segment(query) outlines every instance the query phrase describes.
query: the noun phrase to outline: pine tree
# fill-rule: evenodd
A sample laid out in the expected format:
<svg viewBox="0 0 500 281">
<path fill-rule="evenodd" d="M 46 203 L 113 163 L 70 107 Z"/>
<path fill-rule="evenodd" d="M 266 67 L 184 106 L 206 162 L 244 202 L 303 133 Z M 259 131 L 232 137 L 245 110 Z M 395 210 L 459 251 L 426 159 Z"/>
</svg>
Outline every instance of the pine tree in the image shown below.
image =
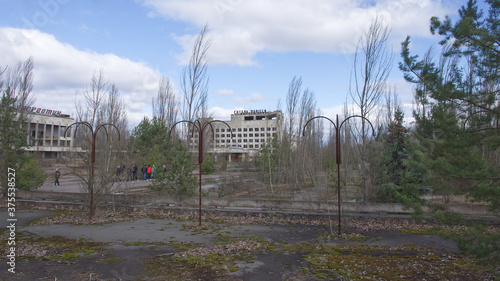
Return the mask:
<svg viewBox="0 0 500 281">
<path fill-rule="evenodd" d="M 381 175 L 379 175 L 377 184 L 378 186 L 377 197 L 379 201 L 388 202 L 399 202 L 416 211 L 421 212 L 422 199 L 420 197 L 421 193 L 420 188 L 425 177 L 425 172 L 421 167 L 419 156 L 413 157 L 409 150 L 409 145 L 408 135 L 410 131 L 404 126 L 404 114 L 398 106 L 394 114 L 394 120 L 390 122 L 387 129 L 387 133 L 384 139 L 384 146 L 385 148 L 382 163 Z M 417 154 L 416 148 L 412 148 L 414 153 Z"/>
<path fill-rule="evenodd" d="M 404 127 L 403 124 L 404 113 L 398 108 L 394 114 L 394 121 L 391 122 L 388 127 L 388 134 L 385 140 L 386 153 L 385 160 L 386 158 L 385 165 L 387 173 L 387 180 L 396 185 L 401 185 L 407 165 L 406 161 L 409 156 L 406 150 L 406 140 L 409 130 Z"/>
<path fill-rule="evenodd" d="M 25 121 L 15 108 L 17 99 L 14 96 L 10 88 L 5 88 L 0 101 L 0 151 L 1 167 L 2 171 L 7 171 L 8 167 L 16 171 L 16 188 L 27 190 L 41 186 L 46 178 L 46 176 L 41 168 L 34 160 L 33 156 L 27 153 L 26 149 L 29 145 L 27 141 L 27 131 L 25 128 Z M 1 193 L 4 197 L 7 190 L 7 172 L 0 173 L 0 185 L 2 188 Z"/>
<path fill-rule="evenodd" d="M 497 44 L 500 40 L 500 6 L 497 1 L 488 0 L 489 9 L 486 15 L 478 8 L 477 1 L 469 0 L 459 11 L 459 19 L 454 24 L 448 15 L 444 20 L 435 17 L 431 19 L 431 32 L 442 37 L 442 52 L 439 64 L 434 63 L 429 53 L 421 60 L 415 55 L 410 55 L 409 46 L 409 38 L 402 43 L 402 53 L 403 60 L 400 64 L 400 68 L 404 73 L 406 80 L 416 85 L 415 100 L 426 106 L 424 111 L 416 112 L 416 135 L 425 154 L 424 163 L 431 175 L 426 182 L 435 190 L 444 196 L 445 201 L 449 202 L 454 195 L 472 195 L 474 199 L 488 202 L 494 211 L 500 211 L 500 196 L 485 196 L 485 194 L 500 194 L 500 184 L 498 180 L 500 173 L 500 166 L 497 161 L 500 139 L 498 123 L 500 118 L 500 109 L 498 99 L 498 87 L 500 80 L 498 69 L 500 65 L 500 49 Z"/>
</svg>

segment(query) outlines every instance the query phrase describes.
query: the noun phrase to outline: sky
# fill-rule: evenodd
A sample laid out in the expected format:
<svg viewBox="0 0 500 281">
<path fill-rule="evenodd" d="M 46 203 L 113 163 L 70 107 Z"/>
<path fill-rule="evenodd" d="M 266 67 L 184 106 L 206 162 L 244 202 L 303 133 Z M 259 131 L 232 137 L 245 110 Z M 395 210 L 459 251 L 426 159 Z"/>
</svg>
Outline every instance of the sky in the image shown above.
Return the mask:
<svg viewBox="0 0 500 281">
<path fill-rule="evenodd" d="M 152 117 L 151 102 L 158 90 L 158 82 L 162 76 L 169 78 L 180 99 L 179 77 L 190 56 L 194 39 L 206 23 L 209 27 L 208 35 L 212 41 L 208 54 L 208 109 L 215 119 L 228 120 L 235 110 L 276 110 L 280 100 L 283 109 L 289 84 L 294 77 L 302 77 L 303 87 L 314 92 L 318 107 L 323 115 L 330 117 L 342 114 L 342 107 L 346 103 L 353 64 L 353 55 L 359 40 L 377 14 L 382 16 L 391 30 L 389 42 L 394 58 L 389 81 L 395 88 L 407 118 L 411 118 L 412 86 L 405 81 L 397 66 L 400 61 L 401 42 L 409 35 L 412 39 L 411 49 L 422 55 L 431 45 L 437 45 L 439 38 L 429 32 L 429 21 L 432 16 L 457 16 L 457 11 L 467 1 L 429 0 L 237 0 L 35 0 L 0 0 L 0 67 L 13 66 L 31 56 L 34 61 L 34 82 L 32 94 L 37 107 L 61 111 L 75 117 L 75 104 L 82 101 L 82 93 L 89 87 L 93 74 L 102 70 L 106 79 L 115 84 L 126 105 L 129 127 L 134 128 L 145 116 Z"/>
</svg>

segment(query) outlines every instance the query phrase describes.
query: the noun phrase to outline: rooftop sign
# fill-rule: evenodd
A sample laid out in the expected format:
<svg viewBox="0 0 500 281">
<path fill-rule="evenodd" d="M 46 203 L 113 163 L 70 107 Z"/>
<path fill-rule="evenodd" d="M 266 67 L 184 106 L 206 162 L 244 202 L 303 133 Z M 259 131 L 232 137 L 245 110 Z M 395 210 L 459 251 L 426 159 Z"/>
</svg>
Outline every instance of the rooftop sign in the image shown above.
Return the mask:
<svg viewBox="0 0 500 281">
<path fill-rule="evenodd" d="M 264 114 L 268 113 L 267 110 L 263 109 L 264 110 L 235 110 L 234 113 L 235 115 L 239 115 L 254 114 Z"/>
<path fill-rule="evenodd" d="M 63 112 L 54 110 L 40 108 L 36 107 L 25 107 L 24 110 L 29 113 L 41 114 L 57 116 L 61 116 Z"/>
</svg>

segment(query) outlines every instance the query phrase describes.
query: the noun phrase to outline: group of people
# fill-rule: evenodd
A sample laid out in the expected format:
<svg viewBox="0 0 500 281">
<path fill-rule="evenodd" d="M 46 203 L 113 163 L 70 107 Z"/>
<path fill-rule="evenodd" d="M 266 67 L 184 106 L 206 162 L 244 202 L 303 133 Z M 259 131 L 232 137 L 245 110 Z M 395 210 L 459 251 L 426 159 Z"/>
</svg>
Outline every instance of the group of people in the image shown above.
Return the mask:
<svg viewBox="0 0 500 281">
<path fill-rule="evenodd" d="M 144 165 L 141 169 L 142 175 L 142 179 L 146 181 L 147 180 L 153 180 L 154 178 L 154 173 L 156 168 L 155 165 Z M 127 180 L 125 181 L 137 181 L 138 179 L 138 166 L 134 163 L 133 166 L 129 166 L 126 171 L 127 175 Z M 121 181 L 120 175 L 124 174 L 125 166 L 122 164 L 121 166 L 117 166 L 116 171 L 116 173 L 117 181 Z M 166 165 L 163 165 L 163 171 L 165 174 L 166 170 Z"/>
<path fill-rule="evenodd" d="M 141 171 L 143 174 L 143 179 L 146 180 L 152 180 L 154 176 L 155 166 L 156 165 L 150 166 L 152 165 L 144 165 L 141 170 Z"/>
<path fill-rule="evenodd" d="M 144 165 L 141 169 L 143 176 L 143 180 L 154 180 L 154 172 L 156 168 L 155 165 Z M 129 166 L 126 170 L 127 177 L 126 181 L 131 181 L 133 182 L 138 180 L 138 168 L 136 164 L 133 164 L 133 166 Z M 122 180 L 120 176 L 125 173 L 125 165 L 122 164 L 116 167 L 116 171 L 115 173 L 117 180 L 121 182 Z M 59 179 L 61 175 L 59 169 L 56 169 L 55 174 L 55 178 L 54 187 L 59 185 Z M 166 165 L 163 165 L 163 172 L 166 173 Z"/>
<path fill-rule="evenodd" d="M 138 180 L 137 176 L 138 168 L 136 164 L 133 164 L 133 166 L 129 166 L 126 171 L 127 175 L 127 180 L 125 181 L 136 181 Z M 117 181 L 122 181 L 120 177 L 124 172 L 125 170 L 125 166 L 123 163 L 122 165 L 116 167 L 116 173 Z"/>
</svg>

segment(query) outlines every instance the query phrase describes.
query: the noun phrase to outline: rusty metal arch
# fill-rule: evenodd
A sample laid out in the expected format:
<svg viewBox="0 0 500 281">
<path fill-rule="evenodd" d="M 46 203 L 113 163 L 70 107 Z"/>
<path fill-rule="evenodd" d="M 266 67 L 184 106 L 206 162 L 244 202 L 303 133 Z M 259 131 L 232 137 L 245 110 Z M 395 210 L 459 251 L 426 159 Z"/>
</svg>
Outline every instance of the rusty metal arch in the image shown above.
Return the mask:
<svg viewBox="0 0 500 281">
<path fill-rule="evenodd" d="M 185 120 L 179 121 L 173 124 L 170 129 L 169 134 L 169 138 L 171 137 L 171 133 L 174 128 L 177 125 L 181 123 L 187 123 L 193 125 L 192 138 L 194 135 L 194 128 L 198 131 L 199 136 L 198 147 L 198 154 L 199 176 L 199 226 L 201 226 L 202 220 L 202 208 L 201 210 L 202 202 L 202 193 L 201 189 L 202 179 L 202 173 L 201 168 L 203 161 L 203 144 L 204 140 L 203 137 L 204 131 L 209 125 L 215 140 L 215 133 L 212 124 L 217 122 L 224 123 L 230 129 L 231 133 L 231 139 L 233 138 L 232 129 L 228 123 L 224 121 L 218 120 L 212 120 L 201 124 L 200 119 L 198 119 L 194 121 Z"/>
</svg>

